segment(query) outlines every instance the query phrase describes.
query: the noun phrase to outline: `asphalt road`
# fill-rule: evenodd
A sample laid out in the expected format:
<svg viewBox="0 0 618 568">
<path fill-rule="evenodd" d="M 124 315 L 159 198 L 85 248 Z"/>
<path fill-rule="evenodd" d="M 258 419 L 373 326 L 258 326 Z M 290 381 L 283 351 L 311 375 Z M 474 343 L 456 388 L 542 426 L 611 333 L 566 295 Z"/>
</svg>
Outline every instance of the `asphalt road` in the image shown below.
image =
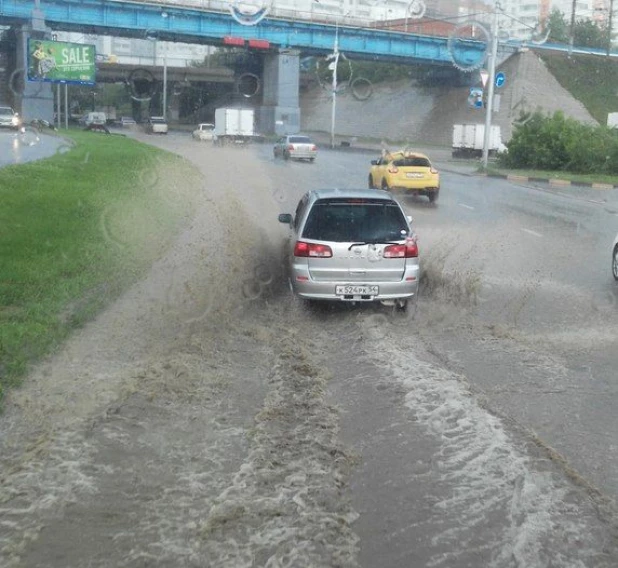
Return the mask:
<svg viewBox="0 0 618 568">
<path fill-rule="evenodd" d="M 433 206 L 424 198 L 400 197 L 405 207 L 414 218 L 419 236 L 424 269 L 430 277 L 415 320 L 413 344 L 421 343 L 441 367 L 465 380 L 481 402 L 544 452 L 550 461 L 559 464 L 564 477 L 575 481 L 606 503 L 618 498 L 618 456 L 616 438 L 618 431 L 616 370 L 618 363 L 616 312 L 618 308 L 618 289 L 610 273 L 610 247 L 618 228 L 618 191 L 577 188 L 555 188 L 542 184 L 521 185 L 504 180 L 469 175 L 474 168 L 445 160 L 437 163 L 443 173 L 440 200 Z M 345 409 L 342 430 L 345 439 L 375 455 L 376 462 L 357 478 L 358 508 L 392 520 L 393 531 L 383 536 L 382 543 L 364 550 L 372 566 L 386 555 L 394 559 L 398 549 L 395 534 L 405 541 L 405 516 L 394 520 L 390 514 L 404 496 L 385 492 L 381 484 L 386 480 L 376 473 L 388 459 L 388 483 L 394 486 L 405 477 L 396 440 L 404 434 L 391 426 L 402 420 L 392 403 L 398 393 L 383 402 L 388 408 L 368 409 L 377 402 L 374 388 L 369 395 L 359 385 L 359 375 L 342 362 L 339 381 L 332 388 L 338 403 Z M 323 151 L 315 164 L 273 161 L 270 145 L 250 149 L 238 148 L 239 166 L 244 152 L 257 151 L 283 212 L 293 212 L 299 197 L 308 189 L 319 187 L 366 187 L 367 170 L 374 153 Z M 186 136 L 171 136 L 159 144 L 177 151 L 187 143 Z M 382 432 L 379 437 L 362 425 L 370 421 Z M 365 528 L 367 535 L 377 529 L 373 520 Z M 385 423 L 377 414 L 392 411 Z M 400 543 L 402 556 L 407 558 L 406 545 Z"/>
<path fill-rule="evenodd" d="M 439 202 L 400 197 L 419 234 L 424 279 L 417 310 L 403 315 L 380 306 L 338 305 L 312 311 L 296 304 L 277 277 L 280 243 L 288 232 L 276 215 L 294 211 L 303 192 L 316 187 L 365 188 L 372 153 L 321 151 L 315 164 L 274 160 L 271 145 L 223 148 L 192 141 L 187 133 L 155 137 L 134 132 L 136 138 L 180 154 L 203 174 L 196 189 L 206 198 L 172 250 L 143 282 L 69 343 L 68 352 L 28 381 L 20 404 L 12 406 L 2 423 L 7 441 L 20 433 L 19 409 L 52 421 L 53 413 L 36 410 L 58 400 L 61 412 L 80 412 L 91 419 L 54 422 L 54 452 L 34 463 L 20 437 L 9 447 L 0 511 L 8 520 L 0 525 L 0 552 L 16 566 L 121 566 L 147 561 L 154 566 L 318 566 L 379 567 L 614 568 L 618 562 L 615 446 L 616 289 L 609 271 L 609 249 L 615 229 L 614 193 L 528 187 L 468 175 L 473 168 L 438 160 L 443 176 Z M 162 397 L 154 408 L 143 395 L 156 387 L 179 389 L 186 383 L 186 396 Z M 168 173 L 168 190 L 178 199 L 186 178 L 182 167 Z M 142 377 L 129 398 L 115 398 L 112 393 L 128 377 Z M 184 328 L 181 308 L 196 292 L 196 307 L 208 295 L 203 313 L 192 310 Z M 225 373 L 226 389 L 203 391 L 213 370 Z M 238 288 L 243 279 L 260 287 L 255 295 Z M 100 388 L 113 406 L 100 409 Z M 225 300 L 226 315 L 208 308 Z M 39 527 L 36 540 L 28 527 Z"/>
<path fill-rule="evenodd" d="M 28 127 L 24 133 L 7 130 L 0 130 L 0 167 L 13 164 L 20 164 L 45 158 L 52 156 L 60 149 L 67 146 L 67 142 L 59 136 L 49 134 L 30 127 Z"/>
</svg>

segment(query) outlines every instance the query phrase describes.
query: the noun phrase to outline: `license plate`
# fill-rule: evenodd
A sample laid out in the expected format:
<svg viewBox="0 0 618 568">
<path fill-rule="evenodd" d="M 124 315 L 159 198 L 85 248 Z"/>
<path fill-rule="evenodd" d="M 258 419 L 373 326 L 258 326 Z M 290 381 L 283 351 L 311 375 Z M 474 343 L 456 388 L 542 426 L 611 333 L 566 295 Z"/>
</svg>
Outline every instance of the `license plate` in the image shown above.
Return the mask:
<svg viewBox="0 0 618 568">
<path fill-rule="evenodd" d="M 336 287 L 336 295 L 365 295 L 374 296 L 378 295 L 379 291 L 379 286 L 355 285 L 340 285 Z"/>
<path fill-rule="evenodd" d="M 424 174 L 420 173 L 412 173 L 408 172 L 407 174 L 406 172 L 406 177 L 411 178 L 422 178 Z"/>
</svg>

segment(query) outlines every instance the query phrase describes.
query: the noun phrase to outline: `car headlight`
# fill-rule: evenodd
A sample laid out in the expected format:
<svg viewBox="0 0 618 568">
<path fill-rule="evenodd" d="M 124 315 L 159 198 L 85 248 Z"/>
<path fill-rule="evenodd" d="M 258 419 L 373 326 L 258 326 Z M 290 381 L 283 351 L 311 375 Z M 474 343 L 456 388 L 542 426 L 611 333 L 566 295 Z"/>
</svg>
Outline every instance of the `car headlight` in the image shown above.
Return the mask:
<svg viewBox="0 0 618 568">
<path fill-rule="evenodd" d="M 19 118 L 15 116 L 13 116 L 12 119 L 12 123 L 14 126 L 18 126 L 19 124 Z"/>
</svg>

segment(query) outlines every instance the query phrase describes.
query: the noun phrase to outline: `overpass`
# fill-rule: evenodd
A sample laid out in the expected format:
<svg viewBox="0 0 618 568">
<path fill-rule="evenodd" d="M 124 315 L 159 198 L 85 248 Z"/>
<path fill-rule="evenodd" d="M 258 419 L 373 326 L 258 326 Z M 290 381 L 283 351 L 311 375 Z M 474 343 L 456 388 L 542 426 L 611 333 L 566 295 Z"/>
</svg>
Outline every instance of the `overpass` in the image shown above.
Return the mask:
<svg viewBox="0 0 618 568">
<path fill-rule="evenodd" d="M 54 30 L 142 38 L 146 32 L 156 33 L 159 40 L 223 45 L 223 37 L 266 40 L 275 49 L 293 49 L 310 54 L 324 54 L 332 52 L 336 34 L 340 49 L 350 56 L 388 59 L 401 62 L 409 61 L 446 65 L 451 65 L 453 61 L 447 38 L 391 31 L 353 25 L 338 25 L 294 18 L 292 11 L 289 18 L 267 17 L 255 26 L 240 25 L 229 13 L 175 4 L 159 4 L 110 0 L 45 0 L 40 4 L 46 24 Z M 33 4 L 21 0 L 0 0 L 0 24 L 9 25 L 24 24 L 33 17 Z M 475 63 L 485 56 L 485 43 L 472 41 L 455 47 L 457 60 L 465 64 Z"/>
<path fill-rule="evenodd" d="M 325 55 L 332 52 L 336 40 L 340 50 L 349 58 L 380 60 L 404 63 L 421 63 L 451 67 L 455 60 L 460 67 L 468 68 L 479 67 L 484 62 L 487 49 L 486 42 L 469 40 L 450 43 L 448 38 L 365 27 L 344 18 L 334 23 L 301 18 L 300 14 L 291 13 L 283 17 L 268 16 L 254 26 L 241 25 L 225 8 L 226 3 L 216 0 L 200 0 L 201 6 L 108 0 L 42 0 L 39 9 L 31 3 L 20 0 L 0 0 L 0 25 L 9 25 L 21 29 L 15 64 L 16 69 L 26 69 L 26 37 L 49 37 L 52 31 L 66 31 L 134 38 L 155 37 L 162 41 L 208 44 L 218 46 L 241 45 L 261 51 L 264 63 L 263 82 L 263 102 L 258 114 L 261 129 L 265 132 L 274 131 L 276 124 L 284 123 L 287 131 L 294 132 L 300 127 L 298 92 L 300 56 Z M 30 105 L 32 99 L 41 98 L 50 87 L 25 83 L 21 99 L 25 118 L 38 104 Z"/>
</svg>

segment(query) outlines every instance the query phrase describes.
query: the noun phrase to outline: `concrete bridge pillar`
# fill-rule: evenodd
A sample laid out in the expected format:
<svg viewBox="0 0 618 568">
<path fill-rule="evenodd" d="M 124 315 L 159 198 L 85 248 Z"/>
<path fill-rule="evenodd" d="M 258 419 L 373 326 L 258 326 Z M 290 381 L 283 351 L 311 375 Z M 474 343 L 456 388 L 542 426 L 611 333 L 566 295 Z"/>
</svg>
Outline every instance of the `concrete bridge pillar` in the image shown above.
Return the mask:
<svg viewBox="0 0 618 568">
<path fill-rule="evenodd" d="M 36 8 L 33 10 L 31 23 L 13 29 L 16 42 L 15 49 L 15 65 L 10 74 L 11 79 L 10 84 L 13 97 L 13 107 L 20 114 L 26 123 L 36 118 L 47 120 L 52 123 L 54 122 L 54 100 L 51 83 L 33 82 L 28 81 L 28 38 L 43 39 L 51 39 L 51 29 L 45 26 L 42 12 Z"/>
<path fill-rule="evenodd" d="M 298 51 L 286 49 L 276 54 L 265 55 L 263 75 L 263 105 L 259 107 L 258 120 L 258 129 L 265 134 L 294 134 L 300 131 L 299 83 L 300 73 L 300 60 Z"/>
</svg>

